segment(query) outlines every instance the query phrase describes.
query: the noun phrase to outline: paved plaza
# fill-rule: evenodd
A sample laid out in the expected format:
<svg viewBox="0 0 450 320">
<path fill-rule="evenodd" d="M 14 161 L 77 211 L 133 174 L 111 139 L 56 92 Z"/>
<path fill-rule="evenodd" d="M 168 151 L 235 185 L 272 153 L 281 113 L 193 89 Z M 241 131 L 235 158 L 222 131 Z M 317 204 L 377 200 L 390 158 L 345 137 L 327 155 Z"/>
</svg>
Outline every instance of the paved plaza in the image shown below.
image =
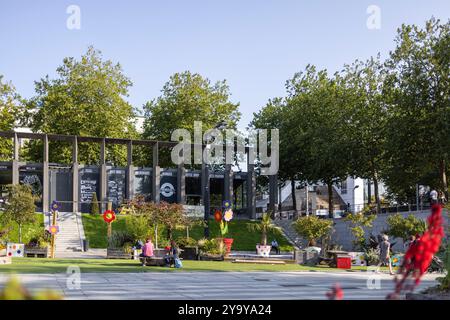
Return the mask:
<svg viewBox="0 0 450 320">
<path fill-rule="evenodd" d="M 75 285 L 69 283 L 75 278 L 67 274 L 23 274 L 18 276 L 23 284 L 31 291 L 44 288 L 56 290 L 64 294 L 66 299 L 118 299 L 122 300 L 133 299 L 223 299 L 242 300 L 251 299 L 264 300 L 287 299 L 326 299 L 325 294 L 334 283 L 339 283 L 344 291 L 344 299 L 384 299 L 388 293 L 392 292 L 394 284 L 390 275 L 380 273 L 380 289 L 369 289 L 367 285 L 368 277 L 376 274 L 365 272 L 344 272 L 338 273 L 318 272 L 172 272 L 151 272 L 147 273 L 82 273 L 79 289 L 74 288 L 69 289 Z M 435 278 L 440 275 L 425 275 L 418 290 L 435 285 Z M 0 274 L 0 289 L 10 276 L 5 274 Z"/>
</svg>

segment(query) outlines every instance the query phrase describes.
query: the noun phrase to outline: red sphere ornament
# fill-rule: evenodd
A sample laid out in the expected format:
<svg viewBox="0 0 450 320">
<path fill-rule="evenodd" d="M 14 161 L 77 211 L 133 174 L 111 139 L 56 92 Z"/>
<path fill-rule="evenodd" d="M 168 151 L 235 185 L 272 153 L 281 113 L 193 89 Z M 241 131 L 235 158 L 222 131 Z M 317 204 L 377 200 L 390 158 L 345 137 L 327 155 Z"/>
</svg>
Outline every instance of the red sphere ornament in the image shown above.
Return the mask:
<svg viewBox="0 0 450 320">
<path fill-rule="evenodd" d="M 114 221 L 116 219 L 116 215 L 115 215 L 114 211 L 110 210 L 108 210 L 103 213 L 103 218 L 106 223 L 110 223 Z"/>
</svg>

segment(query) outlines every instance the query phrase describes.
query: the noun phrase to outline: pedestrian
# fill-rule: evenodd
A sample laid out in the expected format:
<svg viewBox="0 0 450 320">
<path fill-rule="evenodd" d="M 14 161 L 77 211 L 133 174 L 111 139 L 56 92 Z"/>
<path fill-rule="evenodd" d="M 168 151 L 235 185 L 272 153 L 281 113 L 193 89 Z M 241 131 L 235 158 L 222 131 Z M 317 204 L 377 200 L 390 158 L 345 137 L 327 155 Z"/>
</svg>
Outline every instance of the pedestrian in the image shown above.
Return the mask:
<svg viewBox="0 0 450 320">
<path fill-rule="evenodd" d="M 446 199 L 445 194 L 444 192 L 440 192 L 440 196 L 439 199 L 441 204 L 445 204 L 446 203 Z"/>
<path fill-rule="evenodd" d="M 379 270 L 380 266 L 385 265 L 387 264 L 389 267 L 389 271 L 391 275 L 394 275 L 390 258 L 390 249 L 391 245 L 388 241 L 388 236 L 383 234 L 382 239 L 383 240 L 380 244 L 380 253 L 379 257 L 380 261 L 378 265 L 377 272 L 379 272 Z"/>
<path fill-rule="evenodd" d="M 280 253 L 279 245 L 277 241 L 275 240 L 277 239 L 273 239 L 272 244 L 271 242 L 272 249 L 274 249 L 276 254 L 279 255 Z"/>
<path fill-rule="evenodd" d="M 434 189 L 430 191 L 430 201 L 432 205 L 437 203 L 438 201 L 438 192 Z"/>
<path fill-rule="evenodd" d="M 151 240 L 151 238 L 147 238 L 146 241 L 145 245 L 142 248 L 142 252 L 139 256 L 145 259 L 142 259 L 142 266 L 145 266 L 146 259 L 144 258 L 148 257 L 152 257 L 154 254 L 154 246 Z"/>
<path fill-rule="evenodd" d="M 408 250 L 412 244 L 416 241 L 416 236 L 413 235 L 412 234 L 404 244 L 405 253 Z"/>
</svg>

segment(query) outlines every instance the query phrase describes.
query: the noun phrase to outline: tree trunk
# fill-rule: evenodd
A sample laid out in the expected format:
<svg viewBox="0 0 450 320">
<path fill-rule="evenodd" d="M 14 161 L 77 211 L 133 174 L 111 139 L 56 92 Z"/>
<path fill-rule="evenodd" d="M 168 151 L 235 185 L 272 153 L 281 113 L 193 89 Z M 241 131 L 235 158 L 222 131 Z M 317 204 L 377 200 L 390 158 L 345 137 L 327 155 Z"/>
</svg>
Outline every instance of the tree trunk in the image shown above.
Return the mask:
<svg viewBox="0 0 450 320">
<path fill-rule="evenodd" d="M 440 174 L 441 182 L 443 190 L 442 190 L 446 196 L 446 199 L 448 199 L 448 190 L 446 174 L 446 165 L 445 160 L 441 160 L 440 165 Z"/>
<path fill-rule="evenodd" d="M 369 206 L 371 203 L 371 199 L 372 195 L 371 188 L 371 181 L 369 178 L 367 182 L 368 186 L 367 193 L 368 198 L 367 203 Z"/>
<path fill-rule="evenodd" d="M 378 215 L 381 211 L 381 205 L 379 193 L 378 182 L 378 175 L 376 170 L 375 169 L 373 176 L 374 186 L 374 190 L 376 206 L 376 212 Z"/>
<path fill-rule="evenodd" d="M 334 216 L 333 196 L 333 186 L 332 182 L 328 182 L 327 184 L 328 188 L 328 204 L 329 214 L 329 218 L 333 218 Z"/>
<path fill-rule="evenodd" d="M 20 224 L 18 224 L 18 229 L 19 243 L 22 243 L 22 225 Z"/>
<path fill-rule="evenodd" d="M 265 246 L 267 245 L 267 232 L 263 230 L 262 233 L 262 242 L 261 244 Z"/>
<path fill-rule="evenodd" d="M 294 219 L 296 219 L 298 217 L 297 210 L 297 202 L 295 188 L 295 180 L 291 180 L 291 184 L 292 200 L 293 206 L 295 213 Z"/>
</svg>

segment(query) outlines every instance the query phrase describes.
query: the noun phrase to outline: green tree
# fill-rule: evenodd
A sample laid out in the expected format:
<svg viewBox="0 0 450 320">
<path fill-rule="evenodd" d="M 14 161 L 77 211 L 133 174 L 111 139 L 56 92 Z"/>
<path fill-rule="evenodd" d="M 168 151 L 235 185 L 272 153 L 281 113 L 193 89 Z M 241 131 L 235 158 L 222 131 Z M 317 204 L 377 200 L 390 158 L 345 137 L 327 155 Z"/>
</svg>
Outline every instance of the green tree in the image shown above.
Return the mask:
<svg viewBox="0 0 450 320">
<path fill-rule="evenodd" d="M 352 226 L 350 229 L 354 237 L 353 244 L 356 250 L 366 250 L 367 248 L 366 243 L 365 232 L 364 228 L 371 228 L 375 219 L 377 218 L 377 215 L 368 215 L 361 213 L 356 213 L 354 214 L 350 214 L 345 217 L 345 220 L 350 222 Z"/>
<path fill-rule="evenodd" d="M 230 101 L 230 90 L 225 80 L 211 84 L 210 80 L 196 73 L 186 71 L 181 73 L 175 73 L 163 87 L 161 96 L 148 102 L 144 105 L 145 115 L 144 130 L 143 137 L 147 139 L 170 141 L 172 133 L 175 129 L 186 129 L 193 135 L 194 121 L 202 121 L 203 131 L 214 128 L 220 123 L 224 123 L 228 129 L 235 129 L 242 113 L 238 112 L 239 103 L 234 103 Z M 168 158 L 167 154 L 161 153 L 161 163 L 167 162 Z"/>
<path fill-rule="evenodd" d="M 0 75 L 0 131 L 10 131 L 14 130 L 15 126 L 19 119 L 19 115 L 21 110 L 21 106 L 22 102 L 11 83 L 2 81 L 4 76 Z M 6 139 L 0 138 L 0 161 L 9 161 L 11 157 L 12 153 L 12 143 L 11 139 Z"/>
<path fill-rule="evenodd" d="M 0 216 L 3 224 L 8 224 L 12 222 L 18 224 L 19 236 L 19 243 L 23 242 L 22 241 L 22 227 L 24 224 L 31 223 L 35 222 L 35 203 L 36 197 L 32 193 L 31 188 L 27 185 L 8 185 L 8 194 L 4 212 Z"/>
<path fill-rule="evenodd" d="M 389 98 L 389 116 L 387 128 L 387 138 L 386 149 L 389 154 L 390 164 L 386 176 L 386 182 L 393 191 L 407 198 L 413 196 L 416 183 L 429 184 L 438 187 L 443 191 L 447 191 L 447 180 L 446 173 L 449 165 L 450 147 L 450 94 L 449 72 L 450 66 L 450 21 L 443 23 L 433 17 L 421 28 L 415 25 L 402 25 L 399 29 L 395 41 L 397 45 L 386 64 L 390 74 L 386 88 L 390 89 L 385 96 Z"/>
<path fill-rule="evenodd" d="M 300 166 L 297 176 L 312 183 L 320 181 L 328 186 L 329 217 L 333 217 L 334 206 L 333 201 L 333 185 L 350 175 L 355 174 L 355 169 L 351 166 L 355 151 L 352 139 L 349 136 L 349 120 L 353 95 L 349 94 L 343 79 L 336 74 L 330 78 L 325 70 L 317 71 L 315 67 L 309 65 L 305 71 L 297 74 L 287 84 L 288 91 L 286 120 L 284 124 L 284 129 L 289 137 L 291 146 L 287 148 L 286 155 Z"/>
<path fill-rule="evenodd" d="M 270 231 L 278 229 L 278 227 L 273 224 L 271 218 L 271 214 L 269 213 L 264 213 L 260 222 L 256 224 L 249 224 L 248 227 L 249 231 L 256 231 L 261 232 L 261 245 L 266 246 L 267 244 L 267 236 Z"/>
<path fill-rule="evenodd" d="M 328 235 L 331 231 L 333 227 L 333 222 L 330 220 L 321 219 L 316 216 L 311 215 L 309 216 L 301 217 L 294 222 L 293 225 L 296 232 L 302 237 L 306 238 L 308 241 L 308 246 L 312 246 L 316 245 L 316 241 Z"/>
<path fill-rule="evenodd" d="M 396 214 L 388 217 L 387 219 L 388 229 L 386 233 L 391 236 L 403 239 L 404 242 L 407 241 L 410 236 L 414 236 L 418 234 L 422 234 L 426 229 L 426 225 L 425 221 L 415 217 L 414 215 L 409 215 L 404 219 L 401 214 Z"/>
<path fill-rule="evenodd" d="M 353 64 L 345 66 L 342 76 L 345 80 L 348 94 L 353 96 L 349 105 L 351 108 L 348 126 L 348 137 L 351 139 L 354 152 L 351 161 L 354 169 L 359 177 L 373 180 L 377 213 L 381 213 L 381 204 L 378 184 L 379 186 L 380 173 L 383 169 L 385 164 L 384 154 L 385 132 L 387 117 L 385 102 L 383 95 L 383 86 L 386 73 L 378 55 L 375 59 L 372 57 L 366 61 L 362 61 L 356 60 Z"/>
<path fill-rule="evenodd" d="M 29 100 L 27 104 L 29 124 L 33 132 L 39 132 L 72 135 L 121 138 L 136 138 L 136 131 L 134 127 L 134 111 L 131 105 L 125 100 L 128 95 L 128 90 L 132 83 L 123 73 L 121 65 L 103 59 L 101 52 L 90 47 L 79 61 L 72 57 L 65 58 L 62 65 L 56 69 L 58 78 L 52 80 L 48 76 L 35 83 L 36 96 Z M 71 163 L 71 144 L 60 142 L 52 142 L 50 150 L 50 157 L 51 161 L 63 163 Z M 98 163 L 100 152 L 100 144 L 80 143 L 79 148 L 80 161 L 91 164 Z M 116 145 L 108 147 L 107 159 L 117 165 L 125 163 L 126 158 L 125 147 Z M 33 140 L 28 147 L 28 156 L 35 161 L 42 160 L 42 143 Z"/>
</svg>

